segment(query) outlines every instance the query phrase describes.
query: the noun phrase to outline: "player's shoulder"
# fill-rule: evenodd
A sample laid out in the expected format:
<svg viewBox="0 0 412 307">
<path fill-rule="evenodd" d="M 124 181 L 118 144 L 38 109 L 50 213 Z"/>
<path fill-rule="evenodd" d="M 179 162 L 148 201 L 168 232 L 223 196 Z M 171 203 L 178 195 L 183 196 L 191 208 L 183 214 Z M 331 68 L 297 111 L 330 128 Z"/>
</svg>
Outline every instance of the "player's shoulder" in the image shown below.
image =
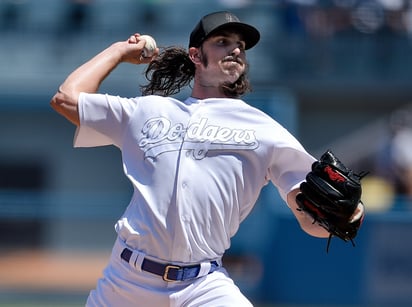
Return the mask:
<svg viewBox="0 0 412 307">
<path fill-rule="evenodd" d="M 251 115 L 258 117 L 263 121 L 270 123 L 277 123 L 277 121 L 271 116 L 263 110 L 260 108 L 248 102 L 239 99 L 241 107 Z"/>
<path fill-rule="evenodd" d="M 152 104 L 163 103 L 169 103 L 178 104 L 183 102 L 173 97 L 154 95 L 147 95 L 145 96 L 140 96 L 135 98 L 134 100 L 138 103 L 148 103 Z"/>
</svg>

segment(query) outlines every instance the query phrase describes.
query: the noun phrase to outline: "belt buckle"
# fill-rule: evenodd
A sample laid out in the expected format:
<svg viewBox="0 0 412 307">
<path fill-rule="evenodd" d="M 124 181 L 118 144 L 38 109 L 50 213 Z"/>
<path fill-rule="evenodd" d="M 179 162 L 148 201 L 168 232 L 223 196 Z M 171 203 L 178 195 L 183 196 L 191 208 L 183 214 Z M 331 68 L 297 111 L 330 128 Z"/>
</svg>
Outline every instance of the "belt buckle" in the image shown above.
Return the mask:
<svg viewBox="0 0 412 307">
<path fill-rule="evenodd" d="M 163 276 L 163 280 L 167 282 L 170 282 L 175 281 L 177 280 L 170 279 L 168 278 L 168 274 L 170 269 L 181 269 L 181 267 L 180 266 L 170 265 L 166 265 L 165 270 Z"/>
</svg>

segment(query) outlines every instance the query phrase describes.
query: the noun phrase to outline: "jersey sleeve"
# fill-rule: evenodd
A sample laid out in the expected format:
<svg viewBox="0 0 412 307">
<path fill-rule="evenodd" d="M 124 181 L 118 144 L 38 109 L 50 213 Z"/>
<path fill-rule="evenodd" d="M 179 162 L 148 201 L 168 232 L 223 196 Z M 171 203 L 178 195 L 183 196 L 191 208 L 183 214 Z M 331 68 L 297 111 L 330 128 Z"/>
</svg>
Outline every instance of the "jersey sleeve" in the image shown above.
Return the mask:
<svg viewBox="0 0 412 307">
<path fill-rule="evenodd" d="M 132 99 L 118 97 L 105 94 L 94 94 L 80 93 L 78 104 L 80 123 L 76 130 L 74 140 L 74 147 L 92 147 L 110 145 L 121 147 L 123 132 L 128 123 L 130 116 L 134 111 L 136 106 L 136 101 Z"/>
<path fill-rule="evenodd" d="M 275 147 L 272 157 L 272 161 L 270 169 L 269 168 L 270 179 L 277 188 L 281 197 L 286 201 L 287 199 L 287 194 L 298 187 L 305 180 L 306 176 L 311 169 L 311 165 L 316 159 L 306 151 L 300 143 L 289 133 L 285 130 L 283 130 L 283 137 L 281 142 Z"/>
</svg>

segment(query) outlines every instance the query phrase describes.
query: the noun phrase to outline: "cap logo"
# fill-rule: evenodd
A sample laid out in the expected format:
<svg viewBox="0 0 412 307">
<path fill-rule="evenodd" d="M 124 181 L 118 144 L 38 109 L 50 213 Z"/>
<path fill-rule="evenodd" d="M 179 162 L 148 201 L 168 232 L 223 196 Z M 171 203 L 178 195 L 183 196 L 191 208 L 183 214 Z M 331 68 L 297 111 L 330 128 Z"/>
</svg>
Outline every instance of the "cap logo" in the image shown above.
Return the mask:
<svg viewBox="0 0 412 307">
<path fill-rule="evenodd" d="M 227 22 L 235 22 L 237 21 L 233 16 L 232 14 L 225 14 L 225 18 Z"/>
</svg>

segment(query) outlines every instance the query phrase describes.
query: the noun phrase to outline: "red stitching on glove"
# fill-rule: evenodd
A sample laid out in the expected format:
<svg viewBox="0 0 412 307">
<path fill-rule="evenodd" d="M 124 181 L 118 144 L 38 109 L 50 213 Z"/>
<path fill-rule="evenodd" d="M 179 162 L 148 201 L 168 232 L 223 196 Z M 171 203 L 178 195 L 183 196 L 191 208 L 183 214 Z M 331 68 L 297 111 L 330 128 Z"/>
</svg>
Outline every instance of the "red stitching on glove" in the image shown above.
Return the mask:
<svg viewBox="0 0 412 307">
<path fill-rule="evenodd" d="M 340 174 L 336 172 L 328 165 L 329 166 L 326 166 L 324 170 L 328 175 L 331 180 L 338 182 L 344 182 L 345 180 L 345 178 Z"/>
<path fill-rule="evenodd" d="M 304 200 L 304 203 L 306 207 L 310 208 L 310 210 L 316 212 L 317 216 L 320 218 L 325 218 L 325 214 L 321 211 L 314 205 L 309 201 L 308 200 Z"/>
</svg>

